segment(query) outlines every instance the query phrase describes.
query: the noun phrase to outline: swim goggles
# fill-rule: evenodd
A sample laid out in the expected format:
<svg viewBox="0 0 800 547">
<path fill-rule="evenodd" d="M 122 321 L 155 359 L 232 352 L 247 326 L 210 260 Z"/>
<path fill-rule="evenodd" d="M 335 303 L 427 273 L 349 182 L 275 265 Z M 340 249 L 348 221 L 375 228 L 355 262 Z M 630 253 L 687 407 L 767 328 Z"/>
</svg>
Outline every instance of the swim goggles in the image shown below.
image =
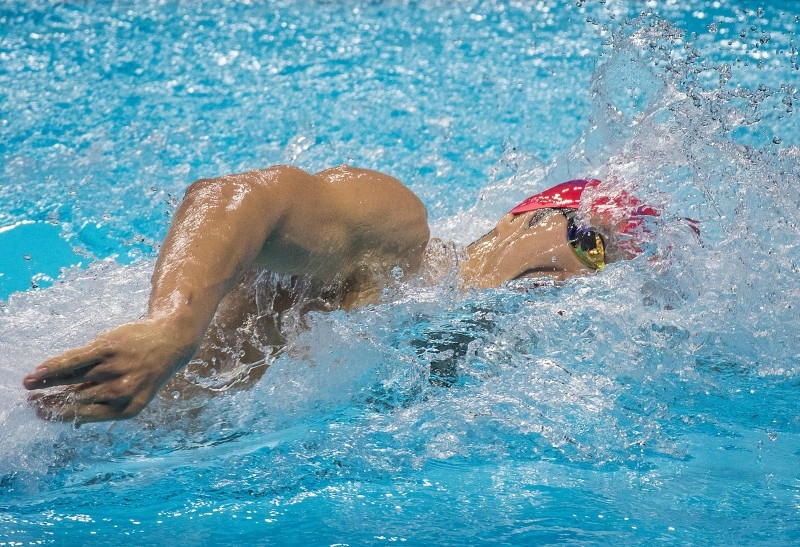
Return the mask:
<svg viewBox="0 0 800 547">
<path fill-rule="evenodd" d="M 570 246 L 576 256 L 583 265 L 593 270 L 602 270 L 605 265 L 605 245 L 602 236 L 591 228 L 580 226 L 575 221 L 576 212 L 573 210 L 567 210 L 562 212 L 568 221 L 567 234 L 567 239 Z"/>
</svg>

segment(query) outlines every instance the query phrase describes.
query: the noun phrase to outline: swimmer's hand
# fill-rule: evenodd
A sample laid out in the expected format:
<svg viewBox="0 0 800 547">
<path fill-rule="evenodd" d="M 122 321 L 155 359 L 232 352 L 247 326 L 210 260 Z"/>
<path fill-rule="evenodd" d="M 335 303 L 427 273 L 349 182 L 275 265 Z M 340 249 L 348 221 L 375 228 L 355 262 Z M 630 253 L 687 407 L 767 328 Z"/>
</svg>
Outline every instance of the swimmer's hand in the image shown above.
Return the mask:
<svg viewBox="0 0 800 547">
<path fill-rule="evenodd" d="M 139 413 L 153 398 L 170 377 L 189 362 L 197 348 L 196 340 L 184 340 L 180 330 L 165 317 L 128 323 L 101 335 L 88 345 L 67 352 L 43 363 L 22 381 L 28 390 L 37 390 L 60 386 L 69 386 L 65 389 L 33 394 L 30 398 L 35 404 L 40 417 L 51 420 L 73 421 L 77 424 L 100 421 L 131 418 Z"/>
</svg>

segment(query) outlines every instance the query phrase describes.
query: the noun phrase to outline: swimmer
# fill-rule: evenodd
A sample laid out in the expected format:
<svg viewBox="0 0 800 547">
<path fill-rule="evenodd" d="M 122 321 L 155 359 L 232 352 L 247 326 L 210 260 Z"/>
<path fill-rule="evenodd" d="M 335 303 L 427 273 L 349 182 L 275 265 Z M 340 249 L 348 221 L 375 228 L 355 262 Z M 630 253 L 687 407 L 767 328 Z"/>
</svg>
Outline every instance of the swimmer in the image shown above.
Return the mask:
<svg viewBox="0 0 800 547">
<path fill-rule="evenodd" d="M 376 301 L 398 267 L 409 276 L 423 270 L 430 259 L 427 212 L 419 198 L 395 178 L 375 171 L 341 166 L 312 175 L 292 166 L 275 166 L 268 169 L 198 181 L 190 185 L 176 213 L 156 261 L 146 316 L 99 335 L 93 342 L 44 362 L 23 380 L 25 388 L 35 391 L 65 385 L 61 390 L 40 392 L 32 396 L 42 417 L 80 423 L 130 418 L 140 413 L 174 375 L 190 363 L 208 363 L 255 308 L 253 281 L 261 270 L 305 279 L 316 309 L 350 309 Z M 507 213 L 490 232 L 465 248 L 458 266 L 464 288 L 493 288 L 509 280 L 544 276 L 560 280 L 598 270 L 613 259 L 601 230 L 581 226 L 575 215 L 584 189 L 600 181 L 570 181 L 531 197 Z M 271 297 L 278 315 L 294 304 L 290 291 Z M 265 329 L 265 343 L 281 345 L 279 318 Z M 238 356 L 245 363 L 255 348 L 240 349 Z M 262 375 L 266 365 L 251 368 L 251 376 Z"/>
</svg>

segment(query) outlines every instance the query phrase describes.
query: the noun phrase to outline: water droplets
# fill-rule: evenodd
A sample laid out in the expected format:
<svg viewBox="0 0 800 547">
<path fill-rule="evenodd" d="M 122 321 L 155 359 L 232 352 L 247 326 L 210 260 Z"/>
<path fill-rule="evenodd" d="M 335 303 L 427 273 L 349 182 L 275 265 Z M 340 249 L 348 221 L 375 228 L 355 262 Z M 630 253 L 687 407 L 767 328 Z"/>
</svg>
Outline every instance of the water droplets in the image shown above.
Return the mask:
<svg viewBox="0 0 800 547">
<path fill-rule="evenodd" d="M 721 87 L 728 83 L 732 76 L 731 66 L 727 63 L 723 63 L 718 67 L 719 79 L 720 87 Z"/>
<path fill-rule="evenodd" d="M 782 103 L 786 108 L 786 112 L 789 113 L 793 112 L 793 100 L 792 93 L 788 91 L 781 101 Z"/>
</svg>

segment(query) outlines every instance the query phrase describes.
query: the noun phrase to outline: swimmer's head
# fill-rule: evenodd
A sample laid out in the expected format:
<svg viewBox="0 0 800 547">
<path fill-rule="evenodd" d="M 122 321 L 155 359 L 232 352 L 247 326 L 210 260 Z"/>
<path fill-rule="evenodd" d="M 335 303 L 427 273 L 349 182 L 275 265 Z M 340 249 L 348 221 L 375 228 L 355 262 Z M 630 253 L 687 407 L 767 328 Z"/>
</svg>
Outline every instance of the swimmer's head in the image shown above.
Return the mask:
<svg viewBox="0 0 800 547">
<path fill-rule="evenodd" d="M 491 231 L 466 248 L 468 259 L 461 266 L 466 285 L 478 288 L 493 287 L 510 280 L 535 277 L 548 277 L 560 280 L 600 269 L 606 264 L 622 258 L 631 258 L 641 252 L 639 245 L 647 239 L 640 236 L 648 234 L 642 215 L 657 216 L 658 212 L 623 191 L 610 196 L 595 190 L 601 182 L 593 179 L 568 181 L 529 197 L 503 216 Z"/>
<path fill-rule="evenodd" d="M 597 190 L 602 181 L 595 179 L 579 179 L 562 183 L 529 197 L 512 209 L 509 214 L 515 215 L 542 210 L 571 210 L 567 214 L 570 223 L 569 234 L 570 243 L 581 261 L 593 269 L 600 269 L 605 262 L 613 262 L 620 259 L 629 259 L 641 253 L 641 244 L 647 240 L 650 234 L 645 225 L 645 217 L 658 217 L 658 211 L 624 190 L 601 192 Z"/>
</svg>

